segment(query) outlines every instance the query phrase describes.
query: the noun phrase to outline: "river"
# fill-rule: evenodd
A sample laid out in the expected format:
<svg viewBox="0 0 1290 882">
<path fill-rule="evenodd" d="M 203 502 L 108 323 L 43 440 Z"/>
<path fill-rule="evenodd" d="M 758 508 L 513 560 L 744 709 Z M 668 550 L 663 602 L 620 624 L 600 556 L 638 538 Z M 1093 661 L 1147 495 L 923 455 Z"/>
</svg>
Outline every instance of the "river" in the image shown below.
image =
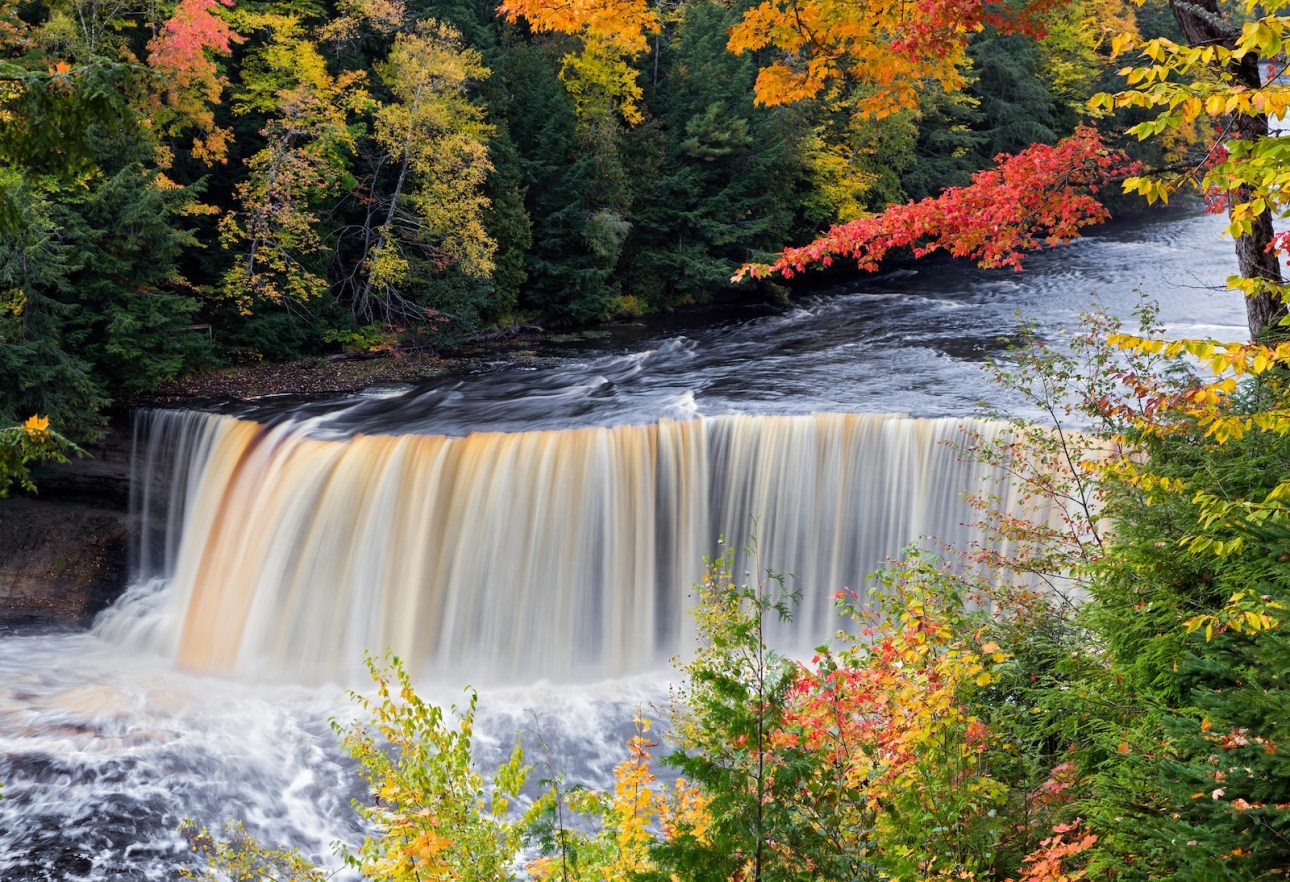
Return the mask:
<svg viewBox="0 0 1290 882">
<path fill-rule="evenodd" d="M 684 649 L 683 610 L 665 586 L 693 571 L 715 531 L 734 533 L 752 512 L 769 542 L 826 592 L 874 565 L 845 552 L 869 521 L 908 502 L 908 535 L 883 536 L 879 551 L 927 532 L 953 532 L 961 516 L 923 497 L 956 479 L 934 443 L 985 400 L 1006 407 L 982 376 L 985 355 L 1003 356 L 1026 326 L 1059 347 L 1091 306 L 1127 316 L 1141 293 L 1159 300 L 1167 334 L 1240 339 L 1246 330 L 1238 296 L 1217 288 L 1234 263 L 1219 220 L 1184 209 L 1106 227 L 1075 243 L 1030 257 L 1022 274 L 937 261 L 821 291 L 786 308 L 703 319 L 685 315 L 555 342 L 468 374 L 288 408 L 273 402 L 241 409 L 233 419 L 190 417 L 204 465 L 236 441 L 228 483 L 217 486 L 220 506 L 204 511 L 212 492 L 187 486 L 185 539 L 176 528 L 143 551 L 134 589 L 88 633 L 0 633 L 0 880 L 170 880 L 186 852 L 177 827 L 186 816 L 212 826 L 237 817 L 265 840 L 292 844 L 327 863 L 334 841 L 356 834 L 347 804 L 358 788 L 327 721 L 352 715 L 346 695 L 363 649 L 385 640 L 427 641 L 417 626 L 402 638 L 396 624 L 425 621 L 422 594 L 441 592 L 432 620 L 445 623 L 416 668 L 425 693 L 439 701 L 460 701 L 465 682 L 484 683 L 478 753 L 487 766 L 521 729 L 539 729 L 574 776 L 601 781 L 616 761 L 623 720 L 665 696 L 667 655 Z M 435 571 L 397 566 L 451 521 L 469 522 L 472 532 L 434 551 Z M 473 462 L 474 481 L 417 514 L 425 523 L 399 537 L 411 501 L 436 497 L 424 487 L 459 481 L 462 462 Z M 515 585 L 530 570 L 558 567 L 580 555 L 595 563 L 542 585 Z M 812 511 L 831 492 L 873 498 L 843 514 Z M 226 542 L 240 569 L 211 566 L 199 552 Z M 871 464 L 834 473 L 814 460 L 826 447 L 835 459 Z M 628 494 L 620 485 L 638 480 L 633 457 L 652 457 L 645 486 Z M 827 526 L 844 535 L 822 552 L 802 545 Z M 827 634 L 827 624 L 808 611 L 799 627 L 805 640 Z M 564 606 L 596 611 L 586 622 L 546 612 Z M 704 524 L 685 536 L 664 526 L 689 517 Z M 505 501 L 495 511 L 472 508 L 481 492 Z M 336 502 L 327 498 L 352 470 L 352 488 Z M 252 541 L 281 527 L 291 532 L 285 541 Z M 690 508 L 695 483 L 705 484 L 701 512 Z M 300 625 L 341 604 L 346 614 Z M 513 550 L 527 530 L 532 557 Z M 619 547 L 633 549 L 630 565 L 617 560 Z M 494 597 L 486 581 L 510 586 Z M 868 417 L 904 413 L 918 420 Z"/>
</svg>

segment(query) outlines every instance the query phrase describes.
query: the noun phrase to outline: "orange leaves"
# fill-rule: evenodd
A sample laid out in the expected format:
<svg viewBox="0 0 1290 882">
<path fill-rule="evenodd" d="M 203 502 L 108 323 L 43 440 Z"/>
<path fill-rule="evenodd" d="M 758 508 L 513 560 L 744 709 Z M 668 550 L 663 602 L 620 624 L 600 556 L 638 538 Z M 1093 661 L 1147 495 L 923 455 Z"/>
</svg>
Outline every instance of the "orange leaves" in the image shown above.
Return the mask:
<svg viewBox="0 0 1290 882">
<path fill-rule="evenodd" d="M 1078 838 L 1068 838 L 1068 834 L 1078 834 L 1079 821 L 1068 824 L 1058 824 L 1052 828 L 1055 835 L 1042 841 L 1039 848 L 1026 857 L 1023 871 L 1018 882 L 1071 882 L 1084 878 L 1084 869 L 1071 870 L 1066 867 L 1066 862 L 1091 848 L 1099 840 L 1096 834 L 1087 834 Z"/>
<path fill-rule="evenodd" d="M 815 263 L 838 257 L 852 257 L 863 270 L 874 271 L 893 248 L 909 247 L 920 257 L 941 249 L 956 257 L 972 258 L 984 266 L 1020 266 L 1023 251 L 1075 238 L 1082 227 L 1105 220 L 1107 212 L 1092 194 L 1101 183 L 1130 164 L 1125 156 L 1105 147 L 1094 128 L 1083 127 L 1056 145 L 1034 145 L 1014 156 L 1000 155 L 997 167 L 976 173 L 968 186 L 946 189 L 941 195 L 913 203 L 890 206 L 882 213 L 832 227 L 825 235 L 806 246 L 786 249 L 772 265 L 744 265 L 734 279 L 780 274 L 788 278 Z"/>
<path fill-rule="evenodd" d="M 633 874 L 650 869 L 649 848 L 654 839 L 649 829 L 659 813 L 661 798 L 652 788 L 657 779 L 650 769 L 651 751 L 657 745 L 647 737 L 651 722 L 640 713 L 635 716 L 636 733 L 628 741 L 629 757 L 615 768 L 614 792 L 610 807 L 610 819 L 614 832 L 613 855 L 606 878 L 628 878 Z"/>
<path fill-rule="evenodd" d="M 49 432 L 49 418 L 37 415 L 33 415 L 21 425 L 26 434 L 36 439 L 46 437 Z"/>
<path fill-rule="evenodd" d="M 205 163 L 223 162 L 227 153 L 228 131 L 215 126 L 213 106 L 218 102 L 227 82 L 216 65 L 215 56 L 231 54 L 233 44 L 242 40 L 220 13 L 220 6 L 233 6 L 233 0 L 180 0 L 175 12 L 148 44 L 148 63 L 151 68 L 162 75 L 165 91 L 165 111 L 157 122 L 172 133 L 191 126 L 199 131 L 192 153 Z"/>
<path fill-rule="evenodd" d="M 1037 15 L 1043 3 L 1029 3 L 1015 11 L 983 0 L 926 0 L 913 16 L 904 0 L 878 0 L 860 5 L 849 0 L 766 0 L 746 13 L 740 23 L 730 30 L 729 50 L 736 53 L 769 49 L 777 59 L 762 70 L 755 85 L 757 102 L 769 105 L 788 103 L 818 94 L 827 89 L 841 90 L 849 84 L 865 87 L 855 106 L 860 114 L 877 118 L 917 105 L 918 92 L 931 80 L 950 92 L 962 88 L 967 43 L 970 36 L 990 23 L 1005 31 L 1038 32 Z"/>
<path fill-rule="evenodd" d="M 757 101 L 765 105 L 785 104 L 819 95 L 823 92 L 848 93 L 853 108 L 862 116 L 881 118 L 918 105 L 918 96 L 930 80 L 949 92 L 963 88 L 969 36 L 991 23 L 1006 32 L 1039 33 L 1038 15 L 1050 2 L 1035 0 L 1018 9 L 986 0 L 924 0 L 912 16 L 906 0 L 875 0 L 860 5 L 850 0 L 766 0 L 748 10 L 729 34 L 728 49 L 735 53 L 768 50 L 773 59 L 761 70 L 754 87 Z M 647 35 L 660 30 L 658 14 L 648 0 L 504 0 L 499 11 L 511 22 L 523 17 L 534 30 L 581 34 L 589 45 L 601 45 L 600 54 L 624 59 L 647 49 Z"/>
<path fill-rule="evenodd" d="M 499 6 L 499 12 L 511 22 L 523 17 L 536 32 L 584 33 L 587 37 L 597 39 L 626 54 L 636 54 L 647 49 L 646 34 L 657 32 L 659 21 L 653 6 L 644 0 L 564 0 L 558 3 L 547 0 L 507 0 Z"/>
</svg>

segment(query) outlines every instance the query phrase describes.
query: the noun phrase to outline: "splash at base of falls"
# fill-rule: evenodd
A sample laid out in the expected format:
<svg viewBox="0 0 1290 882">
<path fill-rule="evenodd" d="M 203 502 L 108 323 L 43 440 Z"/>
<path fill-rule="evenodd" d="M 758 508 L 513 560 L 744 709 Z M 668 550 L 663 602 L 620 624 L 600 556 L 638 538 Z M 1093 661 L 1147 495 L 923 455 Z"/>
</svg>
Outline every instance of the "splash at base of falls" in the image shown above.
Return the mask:
<svg viewBox="0 0 1290 882">
<path fill-rule="evenodd" d="M 337 683 L 306 687 L 176 673 L 156 656 L 131 653 L 88 634 L 5 634 L 0 654 L 0 881 L 22 882 L 172 882 L 193 857 L 179 827 L 186 818 L 219 834 L 227 820 L 239 820 L 263 844 L 297 848 L 320 866 L 336 871 L 334 882 L 357 880 L 343 869 L 334 844 L 358 845 L 363 835 L 349 801 L 367 793 L 328 722 L 355 720 L 357 708 Z M 518 732 L 539 731 L 571 779 L 604 785 L 624 753 L 623 743 L 636 707 L 656 708 L 666 700 L 666 681 L 658 674 L 570 687 L 539 684 L 482 691 L 474 738 L 476 763 L 487 771 L 506 759 Z M 417 684 L 424 698 L 444 705 L 465 702 L 461 684 Z"/>
<path fill-rule="evenodd" d="M 192 671 L 352 681 L 364 652 L 392 648 L 416 670 L 472 682 L 595 679 L 655 668 L 683 648 L 688 630 L 688 587 L 702 574 L 704 556 L 756 534 L 759 559 L 738 561 L 739 570 L 767 567 L 789 574 L 805 596 L 780 641 L 805 648 L 836 630 L 830 597 L 841 587 L 862 588 L 868 575 L 908 544 L 932 537 L 961 547 L 982 540 L 962 493 L 987 489 L 1008 498 L 1005 475 L 958 454 L 977 437 L 997 439 L 1007 427 L 987 421 L 848 414 L 781 417 L 741 415 L 639 426 L 445 436 L 407 435 L 320 440 L 289 424 L 268 428 L 232 417 L 154 412 L 144 433 L 170 449 L 183 448 L 159 494 L 140 493 L 147 521 L 159 522 L 157 550 L 138 554 L 154 571 L 97 626 L 102 638 L 160 653 Z"/>
</svg>

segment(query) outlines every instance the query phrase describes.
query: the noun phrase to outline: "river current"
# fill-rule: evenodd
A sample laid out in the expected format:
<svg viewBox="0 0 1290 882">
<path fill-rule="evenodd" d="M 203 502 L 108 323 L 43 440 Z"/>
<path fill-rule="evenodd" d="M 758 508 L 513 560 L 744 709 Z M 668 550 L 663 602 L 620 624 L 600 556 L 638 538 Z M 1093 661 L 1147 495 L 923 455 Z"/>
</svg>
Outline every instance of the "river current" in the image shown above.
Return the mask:
<svg viewBox="0 0 1290 882">
<path fill-rule="evenodd" d="M 464 435 L 721 420 L 737 415 L 804 417 L 815 413 L 906 414 L 918 417 L 967 417 L 984 401 L 1006 407 L 980 369 L 985 355 L 1002 356 L 1028 325 L 1046 342 L 1060 346 L 1090 307 L 1126 317 L 1142 295 L 1158 299 L 1169 336 L 1241 339 L 1246 333 L 1242 304 L 1220 284 L 1232 270 L 1231 243 L 1219 238 L 1222 221 L 1183 209 L 1106 227 L 1075 243 L 1029 257 L 1025 271 L 983 271 L 952 261 L 933 262 L 865 279 L 797 299 L 791 307 L 705 320 L 686 315 L 546 344 L 535 351 L 425 385 L 381 388 L 348 399 L 287 407 L 273 401 L 238 411 L 243 418 L 288 425 L 321 443 L 377 434 Z M 236 818 L 266 841 L 295 845 L 324 862 L 334 863 L 331 843 L 357 835 L 347 804 L 360 790 L 328 724 L 353 715 L 344 690 L 362 685 L 330 670 L 318 678 L 240 668 L 236 674 L 197 675 L 154 645 L 120 636 L 163 609 L 170 583 L 156 578 L 137 587 L 89 633 L 0 632 L 0 880 L 170 880 L 187 852 L 177 828 L 184 817 L 215 827 Z M 574 684 L 548 672 L 539 659 L 482 692 L 478 752 L 485 767 L 506 750 L 518 730 L 540 731 L 572 777 L 602 781 L 619 757 L 624 720 L 665 700 L 667 672 L 645 664 L 599 679 L 584 672 Z M 421 689 L 436 701 L 461 702 L 468 675 L 439 678 L 425 674 Z"/>
</svg>

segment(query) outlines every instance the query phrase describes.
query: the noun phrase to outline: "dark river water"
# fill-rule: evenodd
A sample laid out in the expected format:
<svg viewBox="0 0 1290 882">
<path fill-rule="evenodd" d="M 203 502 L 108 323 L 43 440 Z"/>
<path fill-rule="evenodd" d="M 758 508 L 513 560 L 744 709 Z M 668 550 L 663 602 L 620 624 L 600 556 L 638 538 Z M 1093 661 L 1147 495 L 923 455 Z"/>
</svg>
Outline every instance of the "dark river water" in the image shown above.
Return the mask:
<svg viewBox="0 0 1290 882">
<path fill-rule="evenodd" d="M 1002 404 L 980 370 L 986 355 L 1002 356 L 1027 324 L 1049 343 L 1063 345 L 1082 312 L 1094 307 L 1127 316 L 1142 295 L 1157 299 L 1168 335 L 1239 339 L 1246 334 L 1242 303 L 1220 283 L 1234 269 L 1230 243 L 1218 237 L 1222 221 L 1190 211 L 1176 211 L 1103 228 L 1079 242 L 1030 257 L 1024 272 L 984 271 L 954 262 L 934 262 L 847 284 L 800 299 L 788 308 L 707 319 L 694 315 L 596 332 L 420 387 L 389 387 L 342 400 L 299 406 L 286 415 L 277 402 L 246 408 L 242 416 L 297 421 L 314 438 L 387 433 L 444 434 L 621 425 L 734 414 L 800 415 L 826 411 L 962 417 L 984 400 Z M 9 633 L 0 637 L 0 881 L 172 879 L 186 852 L 177 828 L 185 816 L 213 826 L 237 817 L 266 840 L 293 844 L 333 865 L 331 843 L 355 835 L 347 804 L 357 790 L 351 770 L 339 756 L 327 719 L 352 714 L 341 683 L 310 684 L 185 674 L 168 656 L 121 645 L 102 628 L 81 634 Z M 577 775 L 600 780 L 618 760 L 622 721 L 665 697 L 667 672 L 642 671 L 595 684 L 521 683 L 487 690 L 482 696 L 479 754 L 485 765 L 507 747 L 516 730 L 538 728 Z M 423 691 L 436 699 L 461 702 L 460 683 L 427 683 Z M 168 587 L 161 583 L 124 604 L 154 602 Z"/>
<path fill-rule="evenodd" d="M 425 432 L 457 435 L 486 430 L 511 431 L 652 422 L 658 419 L 742 413 L 793 414 L 832 411 L 944 416 L 971 415 L 983 399 L 1002 404 L 980 370 L 985 356 L 1003 356 L 1028 325 L 1047 343 L 1061 345 L 1091 308 L 1127 318 L 1143 296 L 1160 302 L 1160 319 L 1171 336 L 1240 339 L 1247 334 L 1242 303 L 1221 284 L 1235 270 L 1231 241 L 1220 238 L 1222 220 L 1196 212 L 1179 210 L 1111 225 L 1066 246 L 1030 256 L 1023 271 L 978 269 L 968 263 L 940 260 L 835 287 L 778 311 L 762 310 L 714 321 L 702 314 L 602 330 L 575 342 L 545 344 L 527 360 L 499 360 L 493 369 L 417 387 L 391 387 L 354 399 L 311 404 L 293 411 L 295 419 L 312 419 L 320 436 L 357 432 Z M 279 415 L 281 406 L 270 403 L 247 414 Z"/>
</svg>

